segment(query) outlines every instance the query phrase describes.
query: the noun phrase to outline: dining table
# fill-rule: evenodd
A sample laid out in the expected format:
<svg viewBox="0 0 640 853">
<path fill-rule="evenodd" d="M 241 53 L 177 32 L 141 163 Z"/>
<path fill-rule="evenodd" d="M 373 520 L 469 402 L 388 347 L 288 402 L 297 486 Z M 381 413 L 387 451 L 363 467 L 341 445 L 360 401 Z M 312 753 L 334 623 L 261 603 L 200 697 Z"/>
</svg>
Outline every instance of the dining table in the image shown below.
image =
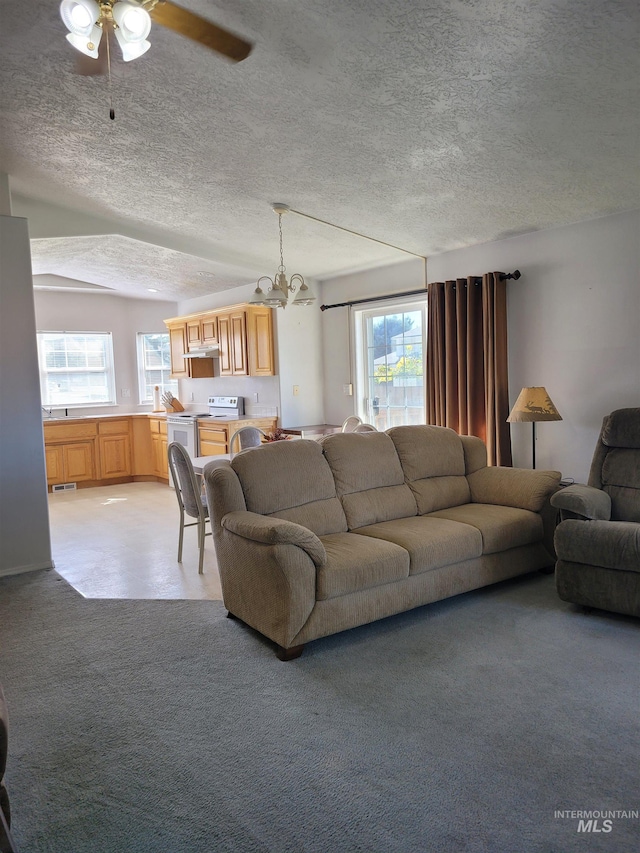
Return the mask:
<svg viewBox="0 0 640 853">
<path fill-rule="evenodd" d="M 195 474 L 201 476 L 203 475 L 205 465 L 216 460 L 224 460 L 228 461 L 232 458 L 230 454 L 216 454 L 218 455 L 200 456 L 192 458 L 192 465 Z"/>
</svg>

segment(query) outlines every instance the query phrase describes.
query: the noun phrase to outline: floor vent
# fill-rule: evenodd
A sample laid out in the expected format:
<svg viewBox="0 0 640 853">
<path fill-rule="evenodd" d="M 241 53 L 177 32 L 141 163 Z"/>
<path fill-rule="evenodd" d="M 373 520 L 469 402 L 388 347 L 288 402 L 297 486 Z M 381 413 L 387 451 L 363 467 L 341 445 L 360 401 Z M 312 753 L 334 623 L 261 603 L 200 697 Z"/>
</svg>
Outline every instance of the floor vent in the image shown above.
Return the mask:
<svg viewBox="0 0 640 853">
<path fill-rule="evenodd" d="M 52 486 L 52 492 L 71 490 L 76 490 L 76 483 L 66 483 L 64 484 L 58 484 Z"/>
</svg>

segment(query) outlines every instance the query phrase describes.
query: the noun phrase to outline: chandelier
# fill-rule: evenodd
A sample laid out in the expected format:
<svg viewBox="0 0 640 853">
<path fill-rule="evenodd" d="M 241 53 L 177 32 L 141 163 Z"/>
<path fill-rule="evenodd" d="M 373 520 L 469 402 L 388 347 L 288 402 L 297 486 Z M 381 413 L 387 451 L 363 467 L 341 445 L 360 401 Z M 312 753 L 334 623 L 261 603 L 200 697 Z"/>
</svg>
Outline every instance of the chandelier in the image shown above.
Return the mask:
<svg viewBox="0 0 640 853">
<path fill-rule="evenodd" d="M 123 0 L 79 0 L 62 0 L 60 7 L 61 17 L 69 32 L 66 38 L 77 50 L 94 59 L 98 59 L 98 49 L 104 31 L 112 26 L 117 41 L 122 51 L 123 61 L 130 61 L 143 55 L 151 46 L 147 39 L 151 26 L 151 19 L 148 11 L 141 5 Z"/>
<path fill-rule="evenodd" d="M 289 295 L 296 291 L 296 282 L 298 285 L 298 292 L 291 304 L 296 305 L 311 305 L 315 301 L 315 297 L 306 284 L 302 275 L 296 273 L 291 276 L 289 282 L 287 279 L 283 256 L 282 216 L 290 210 L 286 204 L 274 203 L 271 208 L 279 217 L 280 264 L 273 278 L 264 275 L 258 279 L 256 288 L 249 304 L 263 304 L 273 307 L 287 307 Z M 270 283 L 266 295 L 260 286 L 262 281 Z"/>
</svg>

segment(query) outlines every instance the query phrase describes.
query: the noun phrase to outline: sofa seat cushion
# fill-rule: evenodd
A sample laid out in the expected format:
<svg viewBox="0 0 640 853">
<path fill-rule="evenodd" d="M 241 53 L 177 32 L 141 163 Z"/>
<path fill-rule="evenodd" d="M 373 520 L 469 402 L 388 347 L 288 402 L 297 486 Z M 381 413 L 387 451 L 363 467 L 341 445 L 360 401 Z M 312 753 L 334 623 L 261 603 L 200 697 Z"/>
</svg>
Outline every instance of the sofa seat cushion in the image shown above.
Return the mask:
<svg viewBox="0 0 640 853">
<path fill-rule="evenodd" d="M 472 503 L 430 513 L 426 518 L 442 518 L 476 527 L 481 532 L 483 543 L 482 555 L 496 553 L 509 549 L 536 543 L 543 539 L 543 524 L 541 516 L 528 510 L 489 504 L 478 504 Z"/>
<path fill-rule="evenodd" d="M 558 556 L 564 561 L 624 571 L 640 572 L 640 524 L 632 522 L 595 520 L 589 521 L 566 519 L 555 530 L 555 543 Z"/>
<path fill-rule="evenodd" d="M 404 579 L 409 576 L 410 558 L 406 550 L 392 543 L 352 533 L 339 533 L 320 537 L 326 552 L 326 564 L 317 569 L 317 586 L 316 595 L 318 600 L 330 599 Z"/>
<path fill-rule="evenodd" d="M 358 529 L 358 534 L 388 541 L 400 546 L 408 551 L 410 558 L 410 574 L 414 575 L 481 556 L 483 543 L 481 532 L 474 526 L 446 519 L 425 516 L 395 520 Z"/>
<path fill-rule="evenodd" d="M 322 440 L 322 448 L 335 480 L 336 493 L 341 500 L 349 530 L 377 523 L 417 514 L 416 502 L 410 488 L 405 482 L 405 476 L 393 442 L 387 434 L 378 432 L 361 433 L 341 433 L 329 435 Z"/>
</svg>

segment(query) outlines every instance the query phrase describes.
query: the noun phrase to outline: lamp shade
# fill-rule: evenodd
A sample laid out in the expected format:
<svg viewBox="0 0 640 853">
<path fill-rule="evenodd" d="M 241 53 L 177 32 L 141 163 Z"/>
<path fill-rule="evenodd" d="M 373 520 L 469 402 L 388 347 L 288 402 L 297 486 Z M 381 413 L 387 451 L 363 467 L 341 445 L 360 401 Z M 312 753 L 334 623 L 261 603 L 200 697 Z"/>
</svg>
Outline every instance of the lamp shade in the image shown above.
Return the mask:
<svg viewBox="0 0 640 853">
<path fill-rule="evenodd" d="M 563 420 L 544 387 L 523 387 L 507 419 L 508 422 L 525 422 L 554 421 Z"/>
</svg>

